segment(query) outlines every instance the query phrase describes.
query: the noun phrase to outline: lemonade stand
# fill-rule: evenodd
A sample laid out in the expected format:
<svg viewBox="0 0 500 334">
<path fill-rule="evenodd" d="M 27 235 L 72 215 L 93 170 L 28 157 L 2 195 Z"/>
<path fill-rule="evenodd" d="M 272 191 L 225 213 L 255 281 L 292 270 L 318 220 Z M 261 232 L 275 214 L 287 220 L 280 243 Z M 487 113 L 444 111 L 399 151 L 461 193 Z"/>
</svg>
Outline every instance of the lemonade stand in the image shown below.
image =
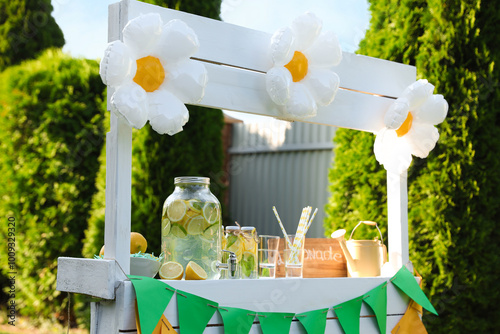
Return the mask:
<svg viewBox="0 0 500 334">
<path fill-rule="evenodd" d="M 58 258 L 57 290 L 90 295 L 101 299 L 91 304 L 91 333 L 138 333 L 168 333 L 289 333 L 390 333 L 407 312 L 411 300 L 435 312 L 413 277 L 409 260 L 407 208 L 407 156 L 398 156 L 383 161 L 387 171 L 389 260 L 385 276 L 367 277 L 308 278 L 263 280 L 243 279 L 238 280 L 166 281 L 130 275 L 131 179 L 132 127 L 140 128 L 148 122 L 160 134 L 175 135 L 189 119 L 184 103 L 261 115 L 293 121 L 301 121 L 376 133 L 378 142 L 388 141 L 394 129 L 407 134 L 412 125 L 412 115 L 406 108 L 419 98 L 419 104 L 442 113 L 445 106 L 438 97 L 434 104 L 420 101 L 433 96 L 426 82 L 416 81 L 416 69 L 410 66 L 340 51 L 334 33 L 320 33 L 321 25 L 316 16 L 309 13 L 274 35 L 132 0 L 123 0 L 110 6 L 108 39 L 111 45 L 106 51 L 106 73 L 100 72 L 108 86 L 108 108 L 111 112 L 111 127 L 106 139 L 106 188 L 105 253 L 103 259 Z M 161 226 L 165 237 L 162 251 L 167 251 L 169 236 L 189 234 L 210 240 L 217 237 L 216 218 L 211 219 L 210 199 L 189 203 L 192 216 L 188 225 L 181 222 L 186 213 L 184 201 L 171 206 L 180 213 L 177 221 L 164 221 Z M 208 247 L 200 257 L 220 256 L 219 250 Z M 435 142 L 423 140 L 413 146 L 431 150 Z M 376 150 L 377 159 L 398 148 Z M 308 34 L 312 34 L 319 47 L 310 46 Z M 415 111 L 413 123 L 421 121 Z"/>
</svg>

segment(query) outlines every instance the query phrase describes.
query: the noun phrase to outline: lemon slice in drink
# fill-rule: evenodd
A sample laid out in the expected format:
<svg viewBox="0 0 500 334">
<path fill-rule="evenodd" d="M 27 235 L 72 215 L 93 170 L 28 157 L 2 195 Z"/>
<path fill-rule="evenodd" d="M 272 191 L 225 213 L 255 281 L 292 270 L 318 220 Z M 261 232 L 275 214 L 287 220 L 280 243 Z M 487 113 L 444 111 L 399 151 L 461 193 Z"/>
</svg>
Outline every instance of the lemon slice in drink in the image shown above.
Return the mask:
<svg viewBox="0 0 500 334">
<path fill-rule="evenodd" d="M 195 212 L 200 213 L 201 213 L 203 209 L 204 203 L 195 199 L 191 199 L 187 201 L 187 205 L 189 209 Z"/>
<path fill-rule="evenodd" d="M 182 279 L 183 274 L 184 270 L 183 266 L 179 263 L 174 261 L 164 263 L 160 268 L 159 271 L 159 275 L 162 279 L 171 280 L 178 280 Z"/>
<path fill-rule="evenodd" d="M 238 236 L 232 235 L 228 237 L 227 243 L 227 247 L 226 249 L 234 253 L 235 253 L 238 262 L 241 261 L 242 257 L 243 249 L 243 245 L 241 240 Z"/>
<path fill-rule="evenodd" d="M 173 224 L 171 225 L 170 234 L 178 238 L 185 238 L 187 235 L 187 233 L 185 228 L 179 224 Z"/>
<path fill-rule="evenodd" d="M 164 218 L 162 221 L 162 236 L 165 237 L 170 233 L 171 228 L 171 224 L 169 219 L 168 218 Z"/>
<path fill-rule="evenodd" d="M 213 224 L 218 221 L 219 212 L 218 208 L 216 204 L 216 203 L 211 202 L 207 202 L 203 208 L 203 215 L 209 224 Z"/>
<path fill-rule="evenodd" d="M 182 220 L 185 215 L 187 210 L 187 206 L 183 200 L 175 200 L 169 204 L 167 208 L 167 215 L 171 222 L 177 222 L 181 220 Z"/>
<path fill-rule="evenodd" d="M 199 265 L 195 262 L 191 261 L 187 264 L 185 273 L 186 271 L 185 279 L 188 280 L 206 280 L 208 276 L 205 270 Z"/>
<path fill-rule="evenodd" d="M 205 219 L 201 216 L 196 216 L 189 220 L 187 224 L 187 233 L 191 235 L 198 235 L 203 233 L 205 229 L 206 225 L 206 223 Z"/>
<path fill-rule="evenodd" d="M 214 236 L 216 235 L 219 228 L 219 226 L 215 224 L 213 225 L 209 225 L 203 232 L 203 237 L 208 240 L 210 241 L 213 240 Z M 222 248 L 225 249 L 225 238 L 222 238 Z"/>
</svg>

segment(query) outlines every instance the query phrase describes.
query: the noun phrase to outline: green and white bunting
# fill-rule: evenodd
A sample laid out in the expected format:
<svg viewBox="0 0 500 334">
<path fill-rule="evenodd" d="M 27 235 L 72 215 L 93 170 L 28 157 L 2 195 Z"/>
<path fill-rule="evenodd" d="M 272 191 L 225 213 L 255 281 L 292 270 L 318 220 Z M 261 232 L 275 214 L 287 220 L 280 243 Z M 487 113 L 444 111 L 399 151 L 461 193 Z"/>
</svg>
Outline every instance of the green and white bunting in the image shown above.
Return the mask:
<svg viewBox="0 0 500 334">
<path fill-rule="evenodd" d="M 175 292 L 176 291 L 163 282 L 149 277 L 137 276 L 130 275 L 128 276 L 131 281 L 135 291 L 139 318 L 138 324 L 142 333 L 152 333 Z"/>
<path fill-rule="evenodd" d="M 380 333 L 386 333 L 387 311 L 387 287 L 388 283 L 386 282 L 369 291 L 363 296 L 363 301 L 368 304 L 371 309 L 375 314 Z"/>
<path fill-rule="evenodd" d="M 363 297 L 358 297 L 345 302 L 338 305 L 333 308 L 334 311 L 337 316 L 342 328 L 346 334 L 359 334 L 360 324 L 360 314 Z"/>
<path fill-rule="evenodd" d="M 141 276 L 129 276 L 134 288 L 137 297 L 138 323 L 143 334 L 148 334 L 152 333 L 174 294 L 177 293 L 178 321 L 181 333 L 202 334 L 214 314 L 217 310 L 223 319 L 225 333 L 248 334 L 257 317 L 263 334 L 284 334 L 289 333 L 293 318 L 298 320 L 306 330 L 307 334 L 318 334 L 326 332 L 327 312 L 333 309 L 345 334 L 358 334 L 360 330 L 360 314 L 362 303 L 366 303 L 375 315 L 380 333 L 386 333 L 387 303 L 387 286 L 390 282 L 407 295 L 415 302 L 427 310 L 437 315 L 436 311 L 421 289 L 412 273 L 403 266 L 392 278 L 360 296 L 334 306 L 330 309 L 326 308 L 296 314 L 283 312 L 258 312 L 250 310 L 231 307 L 221 306 L 216 302 L 184 291 L 178 290 L 159 280 Z"/>
<path fill-rule="evenodd" d="M 222 318 L 224 325 L 224 334 L 247 334 L 249 333 L 255 319 L 256 315 L 253 311 L 238 308 L 226 307 L 219 308 L 219 312 Z"/>
<path fill-rule="evenodd" d="M 307 334 L 323 334 L 325 333 L 328 308 L 316 310 L 300 313 L 295 316 L 300 322 L 306 330 Z"/>
<path fill-rule="evenodd" d="M 259 312 L 258 316 L 263 334 L 288 334 L 290 330 L 291 323 L 294 317 L 294 313 L 289 313 L 267 312 Z"/>
<path fill-rule="evenodd" d="M 419 285 L 416 281 L 412 273 L 404 266 L 391 278 L 391 282 L 407 295 L 418 304 L 422 306 L 423 308 L 436 315 L 439 315 L 424 293 L 421 289 Z"/>
<path fill-rule="evenodd" d="M 179 326 L 182 333 L 196 334 L 197 333 L 202 334 L 206 326 L 218 307 L 217 303 L 207 299 L 183 291 L 177 290 L 177 301 L 179 317 Z"/>
</svg>

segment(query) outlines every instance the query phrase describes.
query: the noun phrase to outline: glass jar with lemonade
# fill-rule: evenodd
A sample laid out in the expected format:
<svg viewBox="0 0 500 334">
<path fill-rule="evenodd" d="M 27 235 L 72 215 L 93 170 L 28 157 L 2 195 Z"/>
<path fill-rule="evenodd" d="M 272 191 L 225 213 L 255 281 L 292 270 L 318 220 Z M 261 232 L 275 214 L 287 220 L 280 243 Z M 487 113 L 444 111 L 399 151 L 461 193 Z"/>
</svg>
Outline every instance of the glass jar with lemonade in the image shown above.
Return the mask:
<svg viewBox="0 0 500 334">
<path fill-rule="evenodd" d="M 257 247 L 258 240 L 257 237 L 257 233 L 255 227 L 245 226 L 241 227 L 237 226 L 227 226 L 225 237 L 223 240 L 223 249 L 233 252 L 236 256 L 237 262 L 237 278 L 258 278 Z"/>
<path fill-rule="evenodd" d="M 161 248 L 163 255 L 163 265 L 169 262 L 180 263 L 187 275 L 190 271 L 186 271 L 186 267 L 192 267 L 195 262 L 197 278 L 218 279 L 220 274 L 216 266 L 221 260 L 221 242 L 222 232 L 220 203 L 209 190 L 210 179 L 206 177 L 178 177 L 174 179 L 175 191 L 164 201 L 161 229 Z"/>
<path fill-rule="evenodd" d="M 254 279 L 258 278 L 258 272 L 257 245 L 258 243 L 256 227 L 246 226 L 241 227 L 242 233 L 243 249 L 241 263 L 241 274 L 242 278 L 249 278 Z"/>
</svg>

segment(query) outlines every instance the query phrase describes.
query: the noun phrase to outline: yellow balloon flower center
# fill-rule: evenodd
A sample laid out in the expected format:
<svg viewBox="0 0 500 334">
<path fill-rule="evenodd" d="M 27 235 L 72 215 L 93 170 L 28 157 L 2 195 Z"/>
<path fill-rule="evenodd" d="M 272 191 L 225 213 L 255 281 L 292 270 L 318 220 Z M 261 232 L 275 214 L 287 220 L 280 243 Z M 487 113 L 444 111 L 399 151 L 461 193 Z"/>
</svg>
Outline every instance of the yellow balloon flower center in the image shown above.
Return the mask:
<svg viewBox="0 0 500 334">
<path fill-rule="evenodd" d="M 294 55 L 291 61 L 287 64 L 285 66 L 291 74 L 292 76 L 293 82 L 297 82 L 302 80 L 306 75 L 308 71 L 308 61 L 304 54 L 298 51 L 295 51 Z"/>
<path fill-rule="evenodd" d="M 396 131 L 396 133 L 398 137 L 401 137 L 407 134 L 411 128 L 413 119 L 411 112 L 409 112 L 407 117 L 403 123 Z"/>
<path fill-rule="evenodd" d="M 159 59 L 151 56 L 147 56 L 139 59 L 137 59 L 137 69 L 135 77 L 134 76 L 133 81 L 139 85 L 147 92 L 152 92 L 158 89 L 163 82 L 165 78 L 165 72 L 163 67 Z"/>
</svg>

